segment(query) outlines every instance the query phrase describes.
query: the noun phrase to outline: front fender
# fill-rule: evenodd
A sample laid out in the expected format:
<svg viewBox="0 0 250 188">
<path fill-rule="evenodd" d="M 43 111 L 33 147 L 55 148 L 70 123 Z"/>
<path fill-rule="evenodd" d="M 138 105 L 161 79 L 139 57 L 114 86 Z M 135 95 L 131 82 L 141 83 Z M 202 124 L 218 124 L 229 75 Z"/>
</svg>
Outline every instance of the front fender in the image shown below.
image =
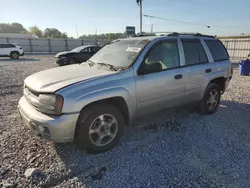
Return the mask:
<svg viewBox="0 0 250 188">
<path fill-rule="evenodd" d="M 136 99 L 126 88 L 122 87 L 115 87 L 111 88 L 107 88 L 99 90 L 96 90 L 88 93 L 84 93 L 84 94 L 76 98 L 74 101 L 66 99 L 65 102 L 63 106 L 62 113 L 78 113 L 86 106 L 94 102 L 95 102 L 106 99 L 116 97 L 122 97 L 125 101 L 127 105 L 129 112 L 130 117 L 132 118 L 135 112 L 136 108 Z"/>
</svg>

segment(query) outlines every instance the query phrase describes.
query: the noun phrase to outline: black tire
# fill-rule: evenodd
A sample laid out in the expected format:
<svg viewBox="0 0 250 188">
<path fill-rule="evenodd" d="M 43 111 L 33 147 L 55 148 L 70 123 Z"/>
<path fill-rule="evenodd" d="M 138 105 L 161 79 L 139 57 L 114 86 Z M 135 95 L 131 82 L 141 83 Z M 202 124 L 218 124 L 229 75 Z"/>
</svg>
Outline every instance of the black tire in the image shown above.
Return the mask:
<svg viewBox="0 0 250 188">
<path fill-rule="evenodd" d="M 221 91 L 219 87 L 216 83 L 209 83 L 204 94 L 202 99 L 199 105 L 199 110 L 201 114 L 205 114 L 205 115 L 209 114 L 213 114 L 217 109 L 219 105 L 221 98 Z M 217 96 L 219 96 L 215 99 L 216 103 L 213 103 L 215 104 L 211 106 L 209 103 L 208 105 L 209 101 L 211 92 L 213 93 L 217 92 Z"/>
<path fill-rule="evenodd" d="M 112 149 L 119 141 L 122 136 L 124 131 L 125 123 L 124 117 L 122 113 L 118 108 L 113 105 L 105 104 L 101 105 L 94 105 L 89 107 L 81 112 L 79 117 L 75 134 L 76 139 L 76 143 L 79 147 L 83 149 L 89 153 L 99 153 Z M 108 143 L 106 145 L 100 146 L 95 145 L 91 140 L 89 133 L 92 123 L 95 122 L 96 118 L 104 114 L 109 114 L 116 118 L 117 122 L 117 126 L 116 133 L 113 139 Z"/>
<path fill-rule="evenodd" d="M 10 58 L 13 59 L 18 59 L 20 54 L 18 53 L 20 52 L 14 51 L 16 52 L 11 52 L 10 54 Z"/>
</svg>

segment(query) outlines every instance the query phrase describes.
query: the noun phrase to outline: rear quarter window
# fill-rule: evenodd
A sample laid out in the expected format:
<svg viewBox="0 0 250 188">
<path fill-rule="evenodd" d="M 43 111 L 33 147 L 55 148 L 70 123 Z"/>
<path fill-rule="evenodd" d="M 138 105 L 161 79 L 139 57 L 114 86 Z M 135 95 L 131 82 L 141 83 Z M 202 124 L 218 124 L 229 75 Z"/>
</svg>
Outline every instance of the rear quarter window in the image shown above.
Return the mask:
<svg viewBox="0 0 250 188">
<path fill-rule="evenodd" d="M 221 41 L 217 40 L 204 40 L 210 51 L 215 62 L 218 61 L 228 60 L 229 58 L 229 57 L 228 53 L 226 49 L 222 43 Z"/>
</svg>

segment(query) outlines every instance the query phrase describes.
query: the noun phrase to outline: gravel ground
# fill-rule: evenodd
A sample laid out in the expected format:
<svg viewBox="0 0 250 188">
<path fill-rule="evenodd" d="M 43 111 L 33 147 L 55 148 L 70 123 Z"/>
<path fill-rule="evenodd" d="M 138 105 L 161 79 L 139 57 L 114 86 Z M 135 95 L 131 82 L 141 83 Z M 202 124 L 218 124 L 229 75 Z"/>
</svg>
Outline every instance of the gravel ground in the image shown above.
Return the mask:
<svg viewBox="0 0 250 188">
<path fill-rule="evenodd" d="M 22 87 L 24 78 L 33 73 L 53 67 L 53 56 L 27 56 L 16 61 L 0 58 L 0 180 L 1 186 L 24 187 L 134 187 L 142 188 L 147 187 L 191 187 L 195 188 L 204 187 L 250 187 L 250 127 L 250 77 L 239 77 L 236 69 L 229 87 L 223 96 L 222 101 L 217 113 L 209 116 L 202 116 L 188 107 L 164 111 L 142 118 L 126 129 L 124 136 L 120 144 L 111 151 L 96 155 L 89 155 L 78 149 L 72 144 L 54 144 L 37 137 L 23 125 L 19 118 L 17 110 L 17 103 L 22 94 Z M 27 168 L 39 168 L 42 172 L 28 179 L 24 175 Z"/>
</svg>

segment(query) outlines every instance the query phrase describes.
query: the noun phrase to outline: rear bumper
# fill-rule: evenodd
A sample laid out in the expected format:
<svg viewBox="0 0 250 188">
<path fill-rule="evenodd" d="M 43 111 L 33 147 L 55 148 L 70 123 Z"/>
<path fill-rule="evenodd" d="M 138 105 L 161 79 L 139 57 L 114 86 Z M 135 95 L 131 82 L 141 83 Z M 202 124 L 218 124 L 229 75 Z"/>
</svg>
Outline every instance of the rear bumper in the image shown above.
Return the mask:
<svg viewBox="0 0 250 188">
<path fill-rule="evenodd" d="M 232 76 L 228 77 L 227 76 L 225 83 L 225 90 L 226 90 L 232 78 Z"/>
<path fill-rule="evenodd" d="M 18 107 L 19 114 L 25 125 L 37 135 L 39 135 L 48 140 L 50 140 L 56 142 L 72 142 L 74 139 L 75 128 L 79 114 L 78 113 L 58 116 L 53 116 L 44 114 L 38 111 L 31 106 L 24 97 L 22 97 L 19 102 Z"/>
</svg>

